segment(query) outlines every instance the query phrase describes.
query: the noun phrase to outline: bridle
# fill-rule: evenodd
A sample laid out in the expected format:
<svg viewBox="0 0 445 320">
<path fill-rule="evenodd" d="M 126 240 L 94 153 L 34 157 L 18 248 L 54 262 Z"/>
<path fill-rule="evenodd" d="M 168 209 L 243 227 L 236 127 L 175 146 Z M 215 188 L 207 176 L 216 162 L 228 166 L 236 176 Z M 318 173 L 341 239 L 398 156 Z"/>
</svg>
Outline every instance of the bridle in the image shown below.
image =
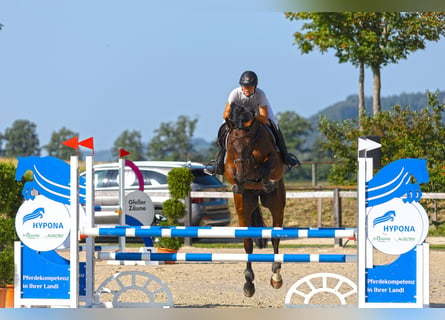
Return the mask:
<svg viewBox="0 0 445 320">
<path fill-rule="evenodd" d="M 235 165 L 240 163 L 246 165 L 252 164 L 255 171 L 257 172 L 258 166 L 253 155 L 254 147 L 256 142 L 260 137 L 261 131 L 259 127 L 260 123 L 255 119 L 253 113 L 246 108 L 241 106 L 238 108 L 243 108 L 243 115 L 249 114 L 251 115 L 244 120 L 240 119 L 236 119 L 235 121 L 228 120 L 232 122 L 229 126 L 229 136 L 233 130 L 239 130 L 245 134 L 233 136 L 230 138 L 234 140 L 239 140 L 247 138 L 250 140 L 247 146 L 248 152 L 247 150 L 248 157 L 235 158 L 233 157 L 232 161 Z M 250 123 L 247 126 L 246 123 Z"/>
</svg>

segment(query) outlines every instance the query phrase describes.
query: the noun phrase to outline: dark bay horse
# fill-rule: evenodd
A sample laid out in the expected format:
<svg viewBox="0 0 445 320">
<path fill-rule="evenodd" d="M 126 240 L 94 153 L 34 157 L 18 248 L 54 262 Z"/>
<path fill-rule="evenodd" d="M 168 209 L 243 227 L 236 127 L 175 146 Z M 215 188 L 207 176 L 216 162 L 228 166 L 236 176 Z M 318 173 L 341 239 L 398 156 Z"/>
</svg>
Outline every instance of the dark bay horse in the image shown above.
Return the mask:
<svg viewBox="0 0 445 320">
<path fill-rule="evenodd" d="M 240 227 L 265 227 L 259 204 L 260 199 L 262 205 L 271 211 L 273 227 L 282 227 L 284 210 L 286 199 L 283 177 L 286 168 L 278 150 L 275 146 L 274 138 L 268 127 L 255 119 L 255 111 L 248 106 L 243 106 L 232 104 L 230 115 L 226 122 L 229 129 L 227 140 L 227 151 L 225 163 L 225 178 L 233 185 L 234 201 L 237 212 Z M 245 296 L 250 297 L 255 294 L 254 277 L 251 262 L 247 262 L 246 268 L 244 272 L 245 277 L 244 292 Z M 282 287 L 281 263 L 275 262 L 272 266 L 271 286 L 275 288 Z M 249 254 L 253 252 L 253 240 L 260 249 L 266 247 L 268 239 L 253 239 L 245 238 L 244 243 L 245 252 Z M 274 253 L 278 255 L 280 239 L 275 237 L 272 241 Z"/>
</svg>

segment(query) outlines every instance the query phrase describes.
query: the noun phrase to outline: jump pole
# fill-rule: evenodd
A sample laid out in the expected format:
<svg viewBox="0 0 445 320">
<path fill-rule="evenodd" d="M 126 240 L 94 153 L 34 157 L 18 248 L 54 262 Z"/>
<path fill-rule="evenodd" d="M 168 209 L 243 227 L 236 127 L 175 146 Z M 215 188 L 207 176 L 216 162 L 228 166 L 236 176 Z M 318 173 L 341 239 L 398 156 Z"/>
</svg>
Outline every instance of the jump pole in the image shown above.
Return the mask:
<svg viewBox="0 0 445 320">
<path fill-rule="evenodd" d="M 70 250 L 70 296 L 69 303 L 71 308 L 78 308 L 79 304 L 79 255 L 78 240 L 79 218 L 79 179 L 78 156 L 71 156 L 70 159 L 70 209 L 71 213 Z"/>
<path fill-rule="evenodd" d="M 206 253 L 151 253 L 129 252 L 98 252 L 98 258 L 102 260 L 115 260 L 144 261 L 166 261 L 199 262 L 280 262 L 284 263 L 288 262 L 297 263 L 309 263 L 313 262 L 322 263 L 343 263 L 356 262 L 357 256 L 352 254 L 232 254 L 228 253 L 224 254 Z"/>
<path fill-rule="evenodd" d="M 91 306 L 93 303 L 94 290 L 95 274 L 95 263 L 93 258 L 93 254 L 95 250 L 95 237 L 86 237 L 86 253 L 88 258 L 85 261 L 85 302 L 87 306 Z M 95 211 L 94 200 L 94 190 L 93 179 L 94 175 L 93 156 L 87 156 L 85 160 L 86 170 L 85 174 L 86 176 L 86 181 L 91 183 L 86 183 L 86 205 L 85 209 L 86 213 L 86 218 L 85 227 L 94 227 L 94 215 Z M 78 251 L 79 249 L 78 243 L 76 247 Z"/>
<path fill-rule="evenodd" d="M 284 228 L 278 227 L 274 228 L 260 227 L 200 227 L 186 226 L 172 227 L 150 226 L 114 226 L 116 227 L 84 228 L 80 232 L 87 236 L 105 236 L 128 237 L 163 237 L 167 238 L 176 237 L 185 238 L 183 237 L 200 238 L 223 238 L 227 239 L 242 238 L 263 238 L 267 239 L 278 238 L 286 239 L 287 238 L 348 238 L 355 237 L 356 232 L 356 228 Z"/>
</svg>

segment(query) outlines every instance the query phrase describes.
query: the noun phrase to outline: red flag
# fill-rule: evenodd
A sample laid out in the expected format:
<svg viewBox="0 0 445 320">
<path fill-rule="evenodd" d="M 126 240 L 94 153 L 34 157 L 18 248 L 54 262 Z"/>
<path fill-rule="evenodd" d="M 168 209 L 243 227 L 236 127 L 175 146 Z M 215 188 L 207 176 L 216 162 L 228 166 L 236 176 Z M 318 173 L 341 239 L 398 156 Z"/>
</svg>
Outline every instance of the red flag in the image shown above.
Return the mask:
<svg viewBox="0 0 445 320">
<path fill-rule="evenodd" d="M 130 154 L 131 153 L 121 148 L 119 152 L 119 157 L 121 158 L 125 156 Z"/>
<path fill-rule="evenodd" d="M 94 149 L 94 141 L 93 137 L 89 137 L 91 138 L 88 138 L 79 142 L 79 146 L 80 145 L 87 148 L 92 149 Z"/>
<path fill-rule="evenodd" d="M 61 143 L 64 145 L 71 148 L 78 149 L 78 137 L 73 137 L 75 138 L 72 138 Z"/>
</svg>

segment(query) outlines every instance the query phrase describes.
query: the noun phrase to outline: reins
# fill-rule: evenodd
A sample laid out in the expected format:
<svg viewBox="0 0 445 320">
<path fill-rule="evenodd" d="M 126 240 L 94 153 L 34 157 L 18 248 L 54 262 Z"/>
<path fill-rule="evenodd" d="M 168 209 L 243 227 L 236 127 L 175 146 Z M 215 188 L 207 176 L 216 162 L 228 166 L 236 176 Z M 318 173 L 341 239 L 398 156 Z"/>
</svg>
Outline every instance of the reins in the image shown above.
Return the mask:
<svg viewBox="0 0 445 320">
<path fill-rule="evenodd" d="M 248 137 L 250 137 L 249 144 L 248 148 L 252 151 L 249 152 L 250 156 L 249 158 L 238 158 L 231 160 L 235 164 L 244 162 L 247 164 L 253 164 L 253 169 L 254 167 L 255 171 L 258 169 L 258 165 L 255 160 L 254 155 L 253 157 L 254 146 L 261 134 L 261 123 L 257 122 L 257 120 L 254 120 L 251 126 L 247 126 L 240 128 L 231 128 L 229 132 L 229 136 L 234 129 L 242 130 L 246 133 L 244 135 L 235 137 L 232 137 L 233 140 L 237 140 L 242 139 Z M 257 127 L 255 131 L 251 130 L 253 127 Z"/>
</svg>

